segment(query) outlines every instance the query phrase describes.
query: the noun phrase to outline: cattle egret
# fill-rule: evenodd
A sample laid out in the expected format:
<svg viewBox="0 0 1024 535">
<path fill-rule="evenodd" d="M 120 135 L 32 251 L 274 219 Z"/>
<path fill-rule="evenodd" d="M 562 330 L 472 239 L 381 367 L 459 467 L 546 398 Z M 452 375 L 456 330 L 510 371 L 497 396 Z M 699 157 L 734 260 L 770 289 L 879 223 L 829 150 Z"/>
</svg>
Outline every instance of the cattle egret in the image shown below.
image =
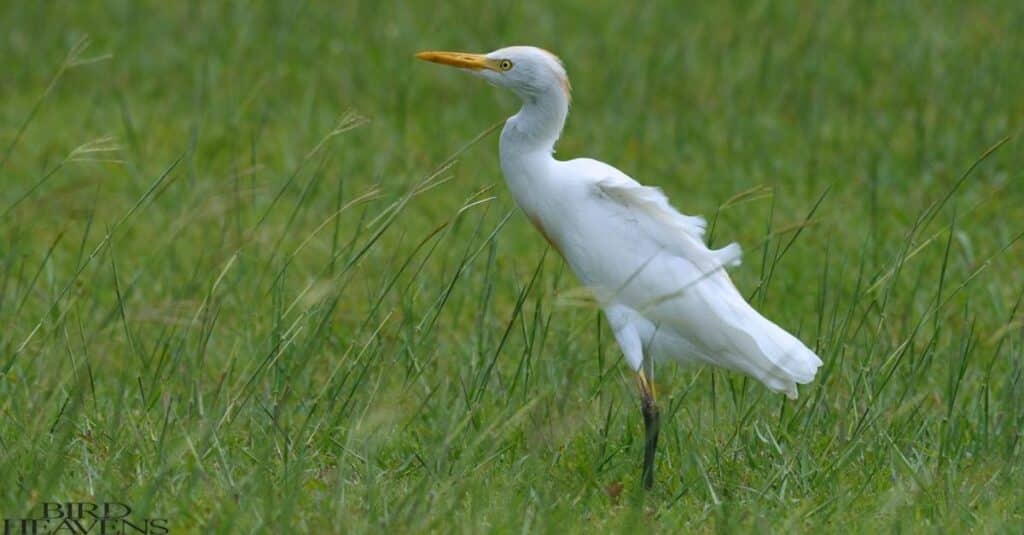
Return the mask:
<svg viewBox="0 0 1024 535">
<path fill-rule="evenodd" d="M 561 162 L 552 156 L 570 107 L 570 85 L 561 60 L 546 50 L 525 46 L 512 46 L 484 54 L 430 51 L 417 54 L 419 59 L 460 68 L 519 95 L 523 107 L 505 123 L 500 139 L 500 163 L 507 185 L 519 207 L 597 299 L 628 364 L 636 374 L 645 429 L 645 446 L 642 479 L 645 489 L 654 486 L 654 461 L 660 424 L 653 378 L 653 361 L 669 359 L 684 362 L 712 364 L 749 375 L 773 390 L 795 399 L 798 385 L 812 381 L 822 360 L 802 342 L 754 310 L 740 294 L 723 268 L 740 265 L 741 248 L 735 243 L 713 250 L 704 243 L 705 219 L 682 214 L 673 207 L 660 189 L 643 185 L 610 165 L 586 157 Z"/>
</svg>

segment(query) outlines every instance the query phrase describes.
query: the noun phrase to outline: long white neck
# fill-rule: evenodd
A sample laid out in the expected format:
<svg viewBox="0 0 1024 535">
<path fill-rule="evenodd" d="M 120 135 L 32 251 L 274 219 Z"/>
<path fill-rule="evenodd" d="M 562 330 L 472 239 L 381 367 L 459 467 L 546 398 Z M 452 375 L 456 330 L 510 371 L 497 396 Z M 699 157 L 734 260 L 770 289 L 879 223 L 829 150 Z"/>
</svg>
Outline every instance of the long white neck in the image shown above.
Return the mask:
<svg viewBox="0 0 1024 535">
<path fill-rule="evenodd" d="M 500 147 L 501 165 L 507 181 L 515 194 L 518 186 L 527 186 L 526 182 L 532 182 L 546 178 L 547 173 L 543 172 L 543 168 L 553 160 L 554 146 L 560 135 L 568 114 L 569 106 L 569 95 L 559 87 L 553 87 L 544 93 L 523 95 L 523 104 L 518 113 L 508 119 L 501 134 Z"/>
</svg>

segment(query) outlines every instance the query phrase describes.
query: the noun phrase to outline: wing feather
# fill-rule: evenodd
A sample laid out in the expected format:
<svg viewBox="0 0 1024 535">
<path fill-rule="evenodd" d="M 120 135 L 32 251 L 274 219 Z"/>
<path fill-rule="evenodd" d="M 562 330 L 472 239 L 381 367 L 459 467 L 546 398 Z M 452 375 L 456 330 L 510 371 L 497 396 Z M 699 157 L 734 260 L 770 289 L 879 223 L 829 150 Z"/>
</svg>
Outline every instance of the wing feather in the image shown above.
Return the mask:
<svg viewBox="0 0 1024 535">
<path fill-rule="evenodd" d="M 672 337 L 679 337 L 668 351 L 672 354 L 688 353 L 704 361 L 744 372 L 760 380 L 770 388 L 796 398 L 796 384 L 810 382 L 821 363 L 820 359 L 799 340 L 762 316 L 747 303 L 732 283 L 723 268 L 740 264 L 741 248 L 735 242 L 714 251 L 704 243 L 706 223 L 703 218 L 684 215 L 674 208 L 659 188 L 643 186 L 625 175 L 614 175 L 594 182 L 598 193 L 618 206 L 617 212 L 635 224 L 639 231 L 675 258 L 682 277 L 675 281 L 686 291 L 671 291 L 667 294 L 680 299 L 664 306 L 638 301 L 635 295 L 621 295 L 628 305 L 653 325 L 657 325 Z M 665 284 L 672 285 L 669 278 L 656 278 L 643 281 L 651 288 L 664 289 Z"/>
<path fill-rule="evenodd" d="M 632 180 L 625 180 L 620 176 L 597 181 L 596 187 L 605 197 L 620 205 L 626 212 L 640 216 L 644 220 L 638 220 L 648 235 L 664 247 L 690 261 L 705 273 L 709 273 L 725 267 L 733 267 L 741 264 L 742 248 L 735 242 L 714 250 L 708 248 L 704 242 L 706 221 L 703 217 L 683 215 L 671 205 L 667 197 L 660 188 L 644 186 Z"/>
</svg>

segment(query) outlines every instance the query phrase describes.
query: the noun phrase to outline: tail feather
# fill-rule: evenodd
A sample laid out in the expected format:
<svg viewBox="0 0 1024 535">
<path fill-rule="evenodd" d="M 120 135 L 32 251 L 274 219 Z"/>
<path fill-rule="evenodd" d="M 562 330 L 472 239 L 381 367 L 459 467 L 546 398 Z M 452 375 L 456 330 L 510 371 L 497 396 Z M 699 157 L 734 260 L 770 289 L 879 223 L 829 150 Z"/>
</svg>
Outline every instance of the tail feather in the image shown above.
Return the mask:
<svg viewBox="0 0 1024 535">
<path fill-rule="evenodd" d="M 758 313 L 736 293 L 737 299 L 717 300 L 719 306 L 715 307 L 722 321 L 724 339 L 729 340 L 729 346 L 718 356 L 727 361 L 720 363 L 754 377 L 773 390 L 784 393 L 793 400 L 797 397 L 796 384 L 807 384 L 813 380 L 822 362 L 818 356 L 798 339 Z"/>
</svg>

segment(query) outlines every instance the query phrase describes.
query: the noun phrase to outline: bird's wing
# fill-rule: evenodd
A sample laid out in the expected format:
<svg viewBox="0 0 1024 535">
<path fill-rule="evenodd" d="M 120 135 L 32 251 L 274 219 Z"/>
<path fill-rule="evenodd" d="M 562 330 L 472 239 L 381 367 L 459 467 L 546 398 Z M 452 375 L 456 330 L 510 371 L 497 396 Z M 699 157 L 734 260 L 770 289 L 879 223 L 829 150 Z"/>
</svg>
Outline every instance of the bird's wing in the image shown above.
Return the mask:
<svg viewBox="0 0 1024 535">
<path fill-rule="evenodd" d="M 735 242 L 717 250 L 709 249 L 703 241 L 705 224 L 702 218 L 687 216 L 677 211 L 659 189 L 645 186 L 609 167 L 610 171 L 593 181 L 594 193 L 610 202 L 617 217 L 627 220 L 640 235 L 654 242 L 660 250 L 669 254 L 670 258 L 658 257 L 649 265 L 645 264 L 642 270 L 650 275 L 635 279 L 636 292 L 625 291 L 618 295 L 623 303 L 670 335 L 686 339 L 688 350 L 697 353 L 702 360 L 748 373 L 774 389 L 796 397 L 796 384 L 810 382 L 822 361 L 800 341 L 755 311 L 739 293 L 723 269 L 727 266 L 739 265 L 741 249 Z M 643 296 L 666 296 L 654 300 Z"/>
<path fill-rule="evenodd" d="M 706 222 L 702 217 L 684 215 L 673 207 L 666 196 L 659 188 L 644 186 L 624 175 L 614 174 L 595 182 L 595 188 L 599 194 L 615 203 L 635 220 L 645 234 L 667 250 L 691 262 L 706 275 L 727 267 L 737 266 L 741 263 L 742 251 L 738 244 L 733 243 L 716 250 L 709 249 L 704 242 Z"/>
</svg>

